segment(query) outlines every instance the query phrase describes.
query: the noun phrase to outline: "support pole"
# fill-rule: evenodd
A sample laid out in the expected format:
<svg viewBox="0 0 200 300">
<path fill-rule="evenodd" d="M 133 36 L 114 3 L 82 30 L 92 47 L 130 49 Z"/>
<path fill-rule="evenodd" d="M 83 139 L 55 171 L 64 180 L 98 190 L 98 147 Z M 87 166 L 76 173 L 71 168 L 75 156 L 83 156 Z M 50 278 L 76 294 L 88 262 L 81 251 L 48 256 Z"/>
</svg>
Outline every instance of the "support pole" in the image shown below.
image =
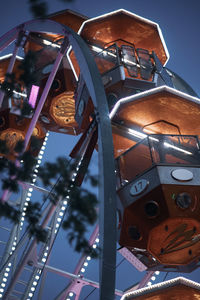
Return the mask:
<svg viewBox="0 0 200 300">
<path fill-rule="evenodd" d="M 11 58 L 7 69 L 6 74 L 11 74 L 13 70 L 17 55 L 18 52 L 20 47 L 22 36 L 23 33 L 21 32 L 19 32 L 17 41 L 16 42 L 14 50 Z M 4 91 L 0 90 L 0 109 L 1 107 L 3 102 L 4 94 L 5 94 Z"/>
<path fill-rule="evenodd" d="M 25 149 L 26 149 L 30 140 L 32 134 L 38 119 L 50 89 L 56 74 L 67 48 L 67 40 L 65 39 L 62 46 L 61 47 L 60 51 L 57 56 L 56 60 L 54 64 L 51 72 L 49 76 L 46 84 L 40 99 L 34 114 L 27 132 L 25 138 L 24 150 Z"/>
<path fill-rule="evenodd" d="M 11 281 L 6 292 L 4 296 L 6 298 L 4 299 L 9 299 L 9 296 L 13 289 L 23 270 L 28 261 L 33 254 L 34 250 L 37 245 L 37 240 L 38 239 L 34 238 L 31 243 L 26 253 L 19 264 L 19 265 L 14 274 L 13 273 L 13 278 L 11 278 Z M 46 216 L 41 225 L 42 230 L 43 229 L 47 226 L 57 207 L 57 205 L 52 204 Z M 60 198 L 58 202 L 61 200 Z"/>
</svg>

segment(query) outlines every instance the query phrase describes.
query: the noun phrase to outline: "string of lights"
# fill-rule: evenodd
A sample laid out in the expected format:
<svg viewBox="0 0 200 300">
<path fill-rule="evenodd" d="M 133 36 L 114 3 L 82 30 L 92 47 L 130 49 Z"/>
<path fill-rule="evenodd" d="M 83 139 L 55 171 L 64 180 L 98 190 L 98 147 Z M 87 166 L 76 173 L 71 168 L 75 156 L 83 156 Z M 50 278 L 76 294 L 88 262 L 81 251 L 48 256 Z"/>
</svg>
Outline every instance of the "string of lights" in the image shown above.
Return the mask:
<svg viewBox="0 0 200 300">
<path fill-rule="evenodd" d="M 23 230 L 24 220 L 25 222 L 26 211 L 32 196 L 33 188 L 29 188 L 23 205 L 22 210 L 22 211 L 19 222 L 19 230 L 21 231 Z M 33 183 L 35 183 L 37 179 L 37 177 L 38 169 L 41 163 L 43 157 L 49 134 L 49 132 L 47 132 L 42 146 L 40 151 L 38 155 L 37 163 L 33 173 L 32 182 Z M 2 272 L 3 272 L 2 282 L 0 284 L 0 298 L 3 298 L 3 294 L 6 286 L 8 275 L 9 277 L 9 272 L 11 271 L 12 263 L 10 262 L 3 268 Z M 14 240 L 11 247 L 10 256 L 13 254 L 16 249 L 17 243 L 19 240 L 19 231 L 14 238 Z"/>
</svg>

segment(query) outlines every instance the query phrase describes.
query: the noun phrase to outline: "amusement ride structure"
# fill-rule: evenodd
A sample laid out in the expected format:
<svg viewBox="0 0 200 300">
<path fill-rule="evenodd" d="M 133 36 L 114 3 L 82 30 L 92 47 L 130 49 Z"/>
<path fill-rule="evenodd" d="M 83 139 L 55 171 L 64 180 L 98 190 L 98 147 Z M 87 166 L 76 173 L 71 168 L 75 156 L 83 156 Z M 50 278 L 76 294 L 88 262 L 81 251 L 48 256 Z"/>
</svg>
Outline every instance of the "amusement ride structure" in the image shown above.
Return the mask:
<svg viewBox="0 0 200 300">
<path fill-rule="evenodd" d="M 200 125 L 199 121 L 200 109 L 200 100 L 193 90 L 176 74 L 164 66 L 170 57 L 158 24 L 122 9 L 91 19 L 69 10 L 59 12 L 43 20 L 35 20 L 24 23 L 10 31 L 0 38 L 1 52 L 13 43 L 14 49 L 12 54 L 0 58 L 0 79 L 2 83 L 8 74 L 15 73 L 18 86 L 11 99 L 1 91 L 0 96 L 0 139 L 5 141 L 12 150 L 19 140 L 24 140 L 26 149 L 33 134 L 42 142 L 32 182 L 22 182 L 22 195 L 12 203 L 18 206 L 21 212 L 20 223 L 9 228 L 1 226 L 1 230 L 8 233 L 7 241 L 2 241 L 0 284 L 0 297 L 4 299 L 32 299 L 38 286 L 38 299 L 43 299 L 42 292 L 47 271 L 53 272 L 72 280 L 54 299 L 79 299 L 82 288 L 87 285 L 100 288 L 100 300 L 113 300 L 115 296 L 120 296 L 124 299 L 152 299 L 152 294 L 159 299 L 165 299 L 167 287 L 168 296 L 176 294 L 182 297 L 187 294 L 190 299 L 199 293 L 200 285 L 183 278 L 179 278 L 151 287 L 151 279 L 161 272 L 191 272 L 199 267 L 200 252 L 199 248 L 200 234 L 200 160 L 199 145 Z M 36 184 L 38 168 L 41 162 L 48 136 L 51 131 L 72 135 L 82 135 L 71 153 L 75 170 L 71 178 L 75 185 L 81 185 L 83 179 L 80 170 L 82 165 L 89 164 L 93 151 L 98 151 L 99 167 L 99 223 L 95 227 L 89 241 L 93 248 L 100 244 L 100 274 L 99 283 L 84 278 L 83 273 L 91 257 L 83 254 L 72 273 L 51 267 L 48 263 L 48 259 L 70 198 L 71 184 L 64 199 L 58 199 L 57 204 L 49 203 L 42 211 L 41 228 L 48 229 L 49 237 L 46 243 L 38 243 L 35 237 L 30 240 L 28 234 L 23 228 L 25 213 L 34 189 L 46 195 L 51 193 Z M 120 245 L 118 252 L 139 271 L 146 271 L 144 278 L 125 292 L 115 289 L 116 243 Z M 31 51 L 35 53 L 36 59 L 34 71 L 40 79 L 39 83 L 28 88 L 22 85 L 19 78 L 20 72 L 18 67 L 23 57 L 18 57 L 18 52 L 23 50 L 24 56 Z M 19 104 L 27 101 L 35 110 L 31 116 L 23 119 L 19 118 Z M 1 201 L 9 201 L 9 192 L 5 190 Z"/>
</svg>

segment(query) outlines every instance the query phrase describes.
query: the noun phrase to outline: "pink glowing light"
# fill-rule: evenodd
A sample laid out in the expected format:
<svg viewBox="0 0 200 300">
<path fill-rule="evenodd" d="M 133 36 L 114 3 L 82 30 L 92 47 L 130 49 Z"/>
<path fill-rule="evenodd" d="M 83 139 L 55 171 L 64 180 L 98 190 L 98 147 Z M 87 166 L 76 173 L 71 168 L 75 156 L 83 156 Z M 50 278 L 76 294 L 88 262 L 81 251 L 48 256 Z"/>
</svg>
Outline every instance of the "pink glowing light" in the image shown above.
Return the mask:
<svg viewBox="0 0 200 300">
<path fill-rule="evenodd" d="M 33 85 L 32 86 L 31 91 L 29 99 L 29 103 L 33 108 L 35 107 L 38 94 L 39 90 L 39 86 Z"/>
</svg>

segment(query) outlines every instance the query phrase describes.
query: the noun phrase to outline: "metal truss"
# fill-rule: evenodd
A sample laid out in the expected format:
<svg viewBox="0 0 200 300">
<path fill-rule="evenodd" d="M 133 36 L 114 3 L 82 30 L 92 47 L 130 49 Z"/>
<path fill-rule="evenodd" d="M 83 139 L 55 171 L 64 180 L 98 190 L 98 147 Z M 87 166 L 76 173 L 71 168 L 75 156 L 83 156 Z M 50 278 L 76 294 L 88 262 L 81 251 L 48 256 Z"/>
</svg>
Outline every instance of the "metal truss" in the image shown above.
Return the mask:
<svg viewBox="0 0 200 300">
<path fill-rule="evenodd" d="M 82 289 L 86 284 L 100 289 L 100 300 L 113 300 L 116 295 L 123 295 L 123 291 L 115 290 L 116 241 L 116 206 L 115 191 L 116 187 L 115 180 L 113 151 L 111 127 L 106 97 L 100 74 L 85 42 L 71 29 L 58 23 L 48 20 L 35 20 L 23 24 L 12 30 L 0 38 L 0 52 L 17 39 L 17 42 L 7 70 L 7 74 L 12 72 L 18 51 L 25 32 L 26 36 L 31 32 L 60 34 L 64 36 L 64 41 L 59 51 L 31 122 L 25 138 L 25 144 L 27 145 L 46 99 L 50 88 L 63 57 L 68 49 L 68 40 L 74 52 L 79 65 L 81 74 L 84 80 L 92 100 L 97 113 L 98 139 L 99 167 L 99 173 L 100 183 L 99 196 L 101 200 L 99 209 L 100 219 L 99 225 L 96 226 L 89 240 L 90 245 L 94 244 L 99 233 L 100 245 L 102 252 L 100 260 L 100 283 L 84 278 L 81 274 L 81 270 L 86 262 L 88 257 L 84 255 L 81 257 L 73 273 L 73 274 L 53 267 L 48 264 L 54 242 L 61 223 L 60 219 L 64 214 L 69 199 L 59 199 L 56 205 L 50 203 L 43 209 L 41 223 L 42 228 L 47 229 L 49 233 L 47 243 L 38 243 L 34 237 L 30 238 L 28 232 L 23 233 L 22 228 L 23 222 L 12 227 L 8 228 L 1 226 L 0 229 L 7 232 L 9 237 L 5 243 L 0 242 L 5 248 L 2 256 L 0 277 L 3 289 L 7 288 L 5 283 L 9 282 L 8 287 L 4 295 L 4 299 L 32 299 L 41 276 L 41 281 L 38 299 L 42 299 L 42 294 L 47 272 L 53 272 L 57 274 L 71 279 L 71 283 L 62 290 L 56 299 L 65 299 L 69 293 L 75 293 L 75 300 L 78 300 Z M 49 193 L 49 191 L 37 186 L 33 183 L 21 183 L 22 187 L 22 195 L 14 204 L 20 207 L 22 219 L 27 196 L 29 198 L 29 193 L 34 189 L 43 193 Z M 130 254 L 124 249 L 118 251 L 135 267 L 140 271 L 144 271 L 146 268 L 137 258 Z M 144 287 L 154 272 L 148 272 L 138 286 L 132 288 Z M 4 97 L 3 92 L 0 92 L 0 105 Z M 9 194 L 4 193 L 4 201 L 8 200 Z M 7 279 L 11 273 L 11 279 Z"/>
</svg>

